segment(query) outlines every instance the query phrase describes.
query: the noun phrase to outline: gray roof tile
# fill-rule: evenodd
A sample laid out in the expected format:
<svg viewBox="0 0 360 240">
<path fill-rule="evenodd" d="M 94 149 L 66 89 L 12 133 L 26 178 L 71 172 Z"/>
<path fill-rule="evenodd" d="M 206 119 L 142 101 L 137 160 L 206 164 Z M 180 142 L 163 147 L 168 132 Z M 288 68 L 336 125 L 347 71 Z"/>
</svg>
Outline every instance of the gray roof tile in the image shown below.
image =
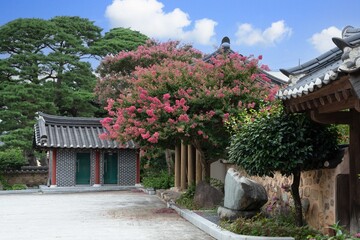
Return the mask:
<svg viewBox="0 0 360 240">
<path fill-rule="evenodd" d="M 122 145 L 112 140 L 100 140 L 99 135 L 107 131 L 103 128 L 100 122 L 101 118 L 66 117 L 50 115 L 43 113 L 39 113 L 38 120 L 34 127 L 35 129 L 35 146 L 41 148 L 78 148 L 101 149 L 131 148 L 130 149 L 138 148 L 136 144 L 132 141 L 130 141 Z"/>
<path fill-rule="evenodd" d="M 310 93 L 319 89 L 333 81 L 337 80 L 343 75 L 349 72 L 360 70 L 360 28 L 354 28 L 350 26 L 344 27 L 342 39 L 332 39 L 337 46 L 316 58 L 298 66 L 287 69 L 279 69 L 282 73 L 289 77 L 289 85 L 283 89 L 279 90 L 277 94 L 277 98 L 284 100 L 292 98 L 296 98 Z"/>
</svg>

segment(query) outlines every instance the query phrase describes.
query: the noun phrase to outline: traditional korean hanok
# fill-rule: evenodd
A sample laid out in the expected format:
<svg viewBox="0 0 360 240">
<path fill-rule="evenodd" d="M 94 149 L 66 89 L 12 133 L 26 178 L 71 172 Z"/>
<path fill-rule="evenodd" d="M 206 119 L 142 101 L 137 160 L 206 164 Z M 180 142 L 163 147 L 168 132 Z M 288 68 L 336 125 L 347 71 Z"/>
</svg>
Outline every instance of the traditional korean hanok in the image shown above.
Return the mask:
<svg viewBox="0 0 360 240">
<path fill-rule="evenodd" d="M 290 85 L 277 92 L 277 97 L 281 99 L 287 111 L 292 113 L 305 112 L 310 115 L 313 120 L 320 123 L 329 124 L 348 124 L 350 128 L 349 167 L 349 175 L 342 184 L 337 184 L 336 192 L 344 192 L 341 196 L 337 195 L 336 221 L 340 221 L 340 225 L 348 226 L 352 232 L 358 232 L 360 227 L 360 182 L 359 178 L 360 170 L 360 62 L 360 28 L 355 28 L 347 25 L 342 32 L 342 38 L 333 38 L 332 40 L 337 46 L 318 57 L 298 66 L 288 69 L 281 69 L 281 72 L 289 77 Z M 347 188 L 349 191 L 342 191 Z"/>
<path fill-rule="evenodd" d="M 34 143 L 36 148 L 42 150 L 49 152 L 49 173 L 50 183 L 52 187 L 75 186 L 95 186 L 108 185 L 133 186 L 140 181 L 140 169 L 138 149 L 134 142 L 130 141 L 123 145 L 111 140 L 103 140 L 99 138 L 100 134 L 106 131 L 102 126 L 99 118 L 66 117 L 49 115 L 44 113 L 39 113 L 35 127 L 35 134 Z"/>
</svg>

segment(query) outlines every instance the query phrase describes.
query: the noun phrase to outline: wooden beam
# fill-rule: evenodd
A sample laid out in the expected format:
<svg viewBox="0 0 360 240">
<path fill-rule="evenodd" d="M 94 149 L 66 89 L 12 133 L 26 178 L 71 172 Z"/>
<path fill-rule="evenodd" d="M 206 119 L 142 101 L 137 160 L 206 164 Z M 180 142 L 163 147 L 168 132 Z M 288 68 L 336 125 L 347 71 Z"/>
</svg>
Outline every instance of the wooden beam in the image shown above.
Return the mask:
<svg viewBox="0 0 360 240">
<path fill-rule="evenodd" d="M 357 98 L 360 99 L 360 74 L 351 74 L 349 80 L 351 84 L 353 90 L 356 95 Z"/>
<path fill-rule="evenodd" d="M 326 97 L 329 104 L 331 104 L 333 101 L 331 95 L 327 95 Z"/>
<path fill-rule="evenodd" d="M 180 184 L 181 166 L 181 149 L 180 144 L 177 144 L 175 147 L 175 167 L 174 165 L 175 170 L 174 179 L 175 177 L 174 185 L 176 188 L 180 188 Z"/>
<path fill-rule="evenodd" d="M 290 112 L 294 112 L 294 108 L 295 109 L 293 105 L 291 105 L 289 106 Z"/>
<path fill-rule="evenodd" d="M 316 109 L 317 108 L 319 107 L 319 104 L 318 99 L 313 99 L 312 101 L 314 104 Z"/>
<path fill-rule="evenodd" d="M 200 153 L 197 149 L 196 152 L 196 185 L 202 181 L 202 172 L 201 155 Z"/>
<path fill-rule="evenodd" d="M 305 103 L 300 103 L 300 106 L 303 111 L 307 110 L 306 109 L 306 107 Z"/>
<path fill-rule="evenodd" d="M 325 105 L 325 101 L 324 97 L 320 97 L 319 100 L 320 103 L 323 107 Z"/>
<path fill-rule="evenodd" d="M 57 185 L 57 181 L 56 183 L 57 179 L 56 175 L 57 173 L 57 149 L 52 149 L 52 166 L 51 170 L 52 168 L 51 177 L 51 187 L 56 187 Z"/>
<path fill-rule="evenodd" d="M 188 154 L 187 152 L 188 158 L 188 162 L 187 166 L 188 168 L 187 173 L 188 171 L 188 184 L 189 186 L 194 184 L 194 180 L 195 180 L 194 176 L 195 172 L 194 170 L 195 160 L 196 159 L 195 154 L 195 149 L 192 145 L 188 145 Z"/>
<path fill-rule="evenodd" d="M 347 89 L 343 89 L 341 92 L 344 99 L 345 100 L 347 100 L 349 96 L 348 90 Z"/>
<path fill-rule="evenodd" d="M 296 112 L 299 112 L 299 108 L 297 104 L 296 103 L 295 108 Z"/>
<path fill-rule="evenodd" d="M 329 113 L 319 113 L 316 111 L 310 111 L 310 116 L 313 121 L 324 124 L 351 124 L 352 114 L 350 111 L 346 111 Z"/>
<path fill-rule="evenodd" d="M 335 95 L 335 99 L 339 102 L 341 101 L 341 97 L 339 92 L 335 92 L 334 97 Z"/>
<path fill-rule="evenodd" d="M 306 104 L 308 109 L 312 109 L 312 106 L 310 101 L 307 101 Z"/>
<path fill-rule="evenodd" d="M 96 186 L 100 185 L 100 151 L 96 150 L 98 151 L 95 151 L 95 181 L 94 185 Z M 136 183 L 140 183 L 140 175 L 139 178 L 139 182 L 138 179 L 138 158 L 137 156 L 136 169 Z"/>
<path fill-rule="evenodd" d="M 354 107 L 355 101 L 356 101 L 354 97 L 352 96 L 346 100 L 338 102 L 337 101 L 332 103 L 333 104 L 328 104 L 324 106 L 319 106 L 317 109 L 319 113 L 337 112 L 347 109 L 355 108 Z"/>
<path fill-rule="evenodd" d="M 181 178 L 181 182 L 180 186 L 182 190 L 188 189 L 187 188 L 187 154 L 187 145 L 185 145 L 182 141 L 181 146 Z"/>
</svg>

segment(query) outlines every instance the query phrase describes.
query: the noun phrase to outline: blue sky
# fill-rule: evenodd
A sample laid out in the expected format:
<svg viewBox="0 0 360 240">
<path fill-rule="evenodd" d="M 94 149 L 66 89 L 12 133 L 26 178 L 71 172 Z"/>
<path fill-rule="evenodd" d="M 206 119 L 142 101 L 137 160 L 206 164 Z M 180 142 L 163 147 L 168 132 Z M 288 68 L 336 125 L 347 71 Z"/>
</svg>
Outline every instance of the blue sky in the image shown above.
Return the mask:
<svg viewBox="0 0 360 240">
<path fill-rule="evenodd" d="M 350 0 L 343 2 L 332 0 L 254 0 L 245 1 L 241 0 L 150 0 L 7 0 L 1 0 L 0 5 L 1 10 L 0 19 L 0 26 L 17 18 L 40 18 L 47 19 L 57 16 L 79 16 L 92 20 L 106 32 L 113 27 L 126 27 L 142 32 L 148 36 L 162 41 L 173 40 L 180 40 L 185 43 L 191 43 L 196 48 L 206 53 L 211 53 L 218 47 L 223 37 L 228 36 L 231 40 L 231 49 L 245 55 L 263 55 L 262 64 L 266 64 L 273 70 L 292 67 L 309 60 L 334 47 L 331 41 L 331 37 L 341 35 L 341 30 L 348 25 L 360 28 L 360 17 L 358 13 L 360 6 L 360 0 Z"/>
</svg>

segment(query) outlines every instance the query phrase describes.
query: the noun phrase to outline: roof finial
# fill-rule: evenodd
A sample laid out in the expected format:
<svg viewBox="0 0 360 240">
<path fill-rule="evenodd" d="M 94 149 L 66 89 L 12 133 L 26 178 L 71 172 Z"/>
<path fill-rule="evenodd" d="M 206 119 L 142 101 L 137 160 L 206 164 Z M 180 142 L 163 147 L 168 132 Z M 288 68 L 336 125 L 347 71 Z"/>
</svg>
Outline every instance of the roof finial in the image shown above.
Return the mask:
<svg viewBox="0 0 360 240">
<path fill-rule="evenodd" d="M 229 37 L 225 36 L 222 40 L 221 44 L 221 48 L 225 49 L 229 49 L 230 47 L 230 41 Z"/>
</svg>

